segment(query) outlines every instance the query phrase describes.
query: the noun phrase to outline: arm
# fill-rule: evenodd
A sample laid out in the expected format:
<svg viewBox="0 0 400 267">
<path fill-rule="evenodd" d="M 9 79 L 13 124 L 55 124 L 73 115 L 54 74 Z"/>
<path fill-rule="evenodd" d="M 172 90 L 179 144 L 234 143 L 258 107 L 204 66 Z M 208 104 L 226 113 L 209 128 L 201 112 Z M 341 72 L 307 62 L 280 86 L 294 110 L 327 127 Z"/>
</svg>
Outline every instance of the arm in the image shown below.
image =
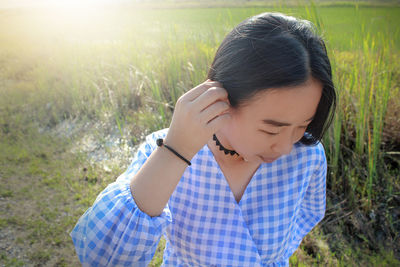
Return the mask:
<svg viewBox="0 0 400 267">
<path fill-rule="evenodd" d="M 229 111 L 230 107 L 226 90 L 222 88 L 220 83 L 208 80 L 182 95 L 177 101 L 169 130 L 164 142 L 165 144 L 170 146 L 186 159 L 190 161 L 193 157 L 207 142 L 212 136 L 216 132 L 226 124 L 230 119 Z M 131 184 L 132 193 L 140 209 L 151 216 L 156 216 L 160 214 L 176 187 L 184 171 L 188 167 L 186 163 L 164 147 L 158 147 L 139 171 L 132 179 Z"/>
<path fill-rule="evenodd" d="M 157 147 L 150 156 L 138 172 L 133 177 L 130 183 L 131 192 L 139 208 L 151 217 L 160 215 L 180 180 L 188 164 L 179 158 L 170 151 L 164 147 Z M 195 155 L 187 153 L 184 155 L 190 155 L 190 157 L 184 156 L 189 159 L 190 159 Z"/>
<path fill-rule="evenodd" d="M 175 189 L 185 169 L 187 164 L 163 147 L 156 147 L 156 139 L 164 137 L 152 135 L 151 140 L 141 146 L 133 162 L 126 172 L 104 190 L 97 198 L 92 207 L 88 209 L 78 222 L 71 234 L 79 259 L 85 266 L 89 265 L 114 266 L 125 265 L 146 266 L 151 261 L 162 233 L 172 220 L 167 202 Z M 165 142 L 189 160 L 205 145 L 211 136 L 230 120 L 230 116 L 227 112 L 230 106 L 226 103 L 227 99 L 227 93 L 225 89 L 221 88 L 219 83 L 207 80 L 180 97 L 176 104 L 172 120 Z"/>
<path fill-rule="evenodd" d="M 301 204 L 294 226 L 292 241 L 288 249 L 288 257 L 290 257 L 299 246 L 302 240 L 323 218 L 325 214 L 326 204 L 326 186 L 327 164 L 326 158 L 322 144 L 318 144 L 319 148 L 320 163 L 317 166 L 313 173 Z"/>
<path fill-rule="evenodd" d="M 157 246 L 162 234 L 167 226 L 171 223 L 171 216 L 168 205 L 165 206 L 161 214 L 156 217 L 151 217 L 139 209 L 131 193 L 130 186 L 131 177 L 135 174 L 148 159 L 155 147 L 155 137 L 153 137 L 154 141 L 154 145 L 148 142 L 141 145 L 132 163 L 126 171 L 118 177 L 116 181 L 107 186 L 99 195 L 92 206 L 84 213 L 70 234 L 75 245 L 76 251 L 83 266 L 119 266 L 128 264 L 138 266 L 147 266 L 150 262 L 156 250 Z"/>
</svg>

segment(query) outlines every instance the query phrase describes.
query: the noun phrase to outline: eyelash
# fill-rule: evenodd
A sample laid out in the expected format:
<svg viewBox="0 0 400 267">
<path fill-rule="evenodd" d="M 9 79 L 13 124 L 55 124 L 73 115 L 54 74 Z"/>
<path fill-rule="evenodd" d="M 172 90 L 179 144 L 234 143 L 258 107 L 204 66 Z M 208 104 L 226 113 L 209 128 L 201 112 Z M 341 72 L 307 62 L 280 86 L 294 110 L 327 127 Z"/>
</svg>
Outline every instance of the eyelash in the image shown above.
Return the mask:
<svg viewBox="0 0 400 267">
<path fill-rule="evenodd" d="M 261 131 L 269 135 L 270 135 L 274 136 L 280 134 L 278 133 L 273 133 L 262 130 L 259 131 Z M 302 126 L 304 127 L 298 127 L 304 129 L 305 129 L 309 126 Z"/>
</svg>

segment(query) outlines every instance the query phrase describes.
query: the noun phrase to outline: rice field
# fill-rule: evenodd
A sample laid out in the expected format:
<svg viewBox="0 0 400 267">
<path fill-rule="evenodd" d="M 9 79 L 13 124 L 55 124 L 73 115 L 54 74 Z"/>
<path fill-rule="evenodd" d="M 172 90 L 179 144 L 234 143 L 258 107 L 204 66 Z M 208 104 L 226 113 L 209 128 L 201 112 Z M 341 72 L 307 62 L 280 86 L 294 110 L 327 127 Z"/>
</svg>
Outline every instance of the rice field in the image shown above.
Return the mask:
<svg viewBox="0 0 400 267">
<path fill-rule="evenodd" d="M 265 6 L 248 3 L 208 7 L 206 3 L 189 7 L 182 4 L 179 9 L 172 6 L 135 5 L 100 7 L 87 9 L 67 8 L 28 8 L 0 9 L 0 238 L 0 263 L 7 266 L 76 266 L 77 260 L 68 234 L 81 214 L 90 206 L 99 192 L 126 168 L 135 146 L 150 132 L 169 126 L 175 102 L 181 94 L 203 81 L 220 42 L 233 27 L 249 16 L 268 11 L 280 12 L 312 21 L 325 39 L 333 70 L 334 81 L 338 92 L 339 104 L 334 122 L 323 140 L 329 164 L 326 217 L 303 242 L 302 247 L 290 258 L 293 266 L 316 265 L 349 266 L 391 266 L 400 264 L 400 182 L 400 62 L 400 6 L 345 3 L 324 3 L 324 5 L 287 6 L 280 4 Z M 110 161 L 95 160 L 81 147 L 96 144 L 90 151 L 105 151 Z M 163 239 L 152 265 L 159 266 L 162 258 Z M 110 152 L 116 145 L 121 149 L 116 155 Z"/>
</svg>

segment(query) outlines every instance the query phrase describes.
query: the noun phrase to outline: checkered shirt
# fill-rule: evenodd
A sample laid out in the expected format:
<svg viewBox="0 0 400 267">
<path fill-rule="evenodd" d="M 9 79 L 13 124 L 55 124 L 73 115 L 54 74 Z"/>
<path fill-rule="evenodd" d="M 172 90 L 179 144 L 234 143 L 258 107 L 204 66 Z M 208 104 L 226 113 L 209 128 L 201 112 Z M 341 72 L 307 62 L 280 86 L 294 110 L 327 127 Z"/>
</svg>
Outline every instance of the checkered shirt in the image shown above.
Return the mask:
<svg viewBox="0 0 400 267">
<path fill-rule="evenodd" d="M 137 207 L 130 190 L 130 180 L 156 148 L 156 138 L 165 138 L 168 128 L 147 135 L 146 141 L 141 144 L 133 161 L 126 171 L 100 193 L 91 207 L 83 214 L 70 234 L 76 249 L 77 254 L 83 266 L 148 266 L 163 234 L 166 241 L 162 266 L 184 267 L 201 266 L 238 267 L 249 266 L 289 266 L 289 258 L 298 247 L 303 237 L 324 217 L 326 198 L 326 180 L 327 164 L 323 145 L 306 146 L 299 143 L 294 144 L 291 153 L 282 157 L 271 163 L 262 163 L 253 176 L 238 204 L 230 188 L 212 153 L 206 144 L 193 158 L 191 166 L 187 167 L 161 215 L 152 218 Z"/>
</svg>

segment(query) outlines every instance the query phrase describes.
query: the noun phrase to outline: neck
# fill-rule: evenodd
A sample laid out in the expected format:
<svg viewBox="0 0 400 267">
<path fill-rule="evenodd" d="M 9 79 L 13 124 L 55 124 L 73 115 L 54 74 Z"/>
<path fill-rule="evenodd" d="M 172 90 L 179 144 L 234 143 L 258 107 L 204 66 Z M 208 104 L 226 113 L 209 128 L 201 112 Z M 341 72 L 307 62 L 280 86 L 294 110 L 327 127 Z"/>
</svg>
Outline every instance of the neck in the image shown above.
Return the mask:
<svg viewBox="0 0 400 267">
<path fill-rule="evenodd" d="M 213 153 L 218 163 L 221 163 L 225 165 L 230 165 L 247 164 L 247 163 L 241 155 L 235 154 L 233 155 L 229 154 L 225 154 L 225 152 L 219 149 L 219 146 L 217 146 L 216 141 L 211 137 L 208 142 L 207 144 L 209 148 Z M 218 140 L 223 147 L 229 150 L 234 150 L 234 149 L 230 144 L 226 137 L 225 137 L 222 133 L 218 132 L 215 134 Z"/>
<path fill-rule="evenodd" d="M 233 156 L 237 155 L 238 157 L 239 155 L 235 150 L 231 150 L 226 148 L 222 145 L 214 133 L 213 138 L 214 142 L 215 141 L 217 147 L 219 147 L 219 150 L 224 152 L 224 154 Z"/>
</svg>

